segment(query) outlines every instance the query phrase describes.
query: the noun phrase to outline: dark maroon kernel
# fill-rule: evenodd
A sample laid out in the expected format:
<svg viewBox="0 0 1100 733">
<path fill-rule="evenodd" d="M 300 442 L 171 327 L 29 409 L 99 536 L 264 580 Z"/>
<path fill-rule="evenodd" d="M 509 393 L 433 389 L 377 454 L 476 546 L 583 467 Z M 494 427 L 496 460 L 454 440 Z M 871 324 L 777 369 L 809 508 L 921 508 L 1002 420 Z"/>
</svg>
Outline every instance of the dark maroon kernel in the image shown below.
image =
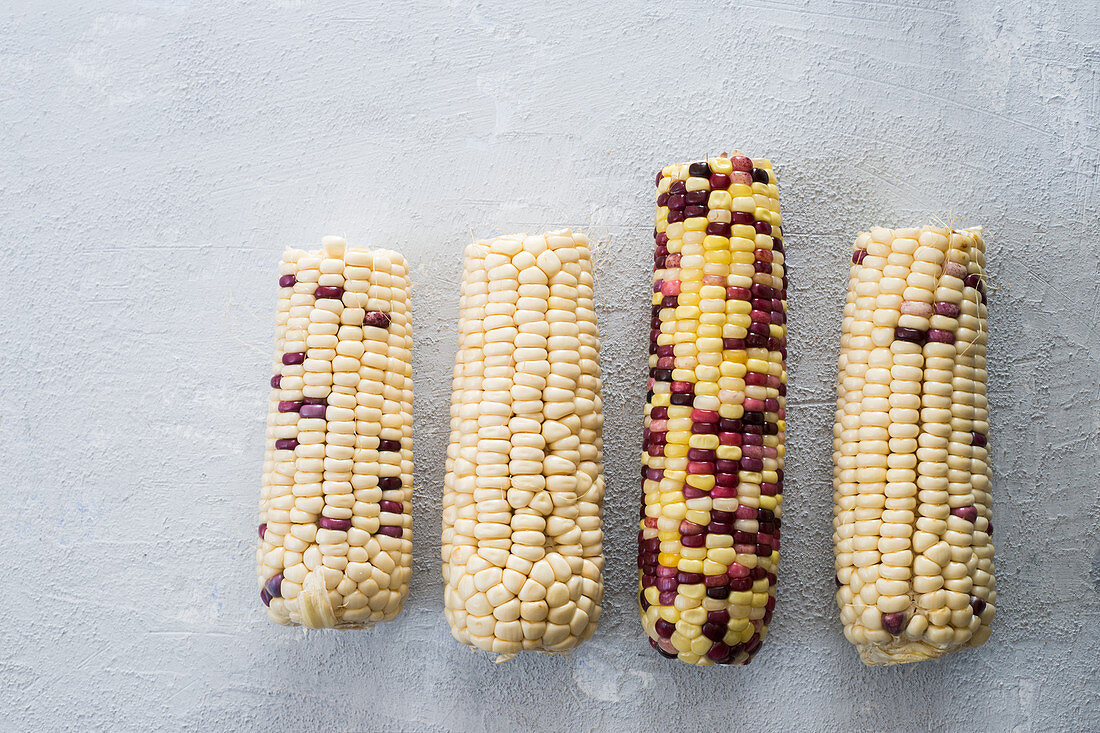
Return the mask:
<svg viewBox="0 0 1100 733">
<path fill-rule="evenodd" d="M 669 198 L 668 194 L 664 193 L 657 196 L 657 206 L 666 206 Z"/>
<path fill-rule="evenodd" d="M 645 597 L 644 591 L 639 591 L 639 603 L 643 612 L 649 609 L 651 605 Z"/>
<path fill-rule="evenodd" d="M 666 638 L 670 637 L 675 630 L 675 625 L 668 621 L 660 617 L 655 623 L 655 630 L 659 636 Z"/>
<path fill-rule="evenodd" d="M 673 182 L 670 186 L 669 193 L 672 194 L 686 194 L 686 185 L 685 181 L 678 180 Z"/>
<path fill-rule="evenodd" d="M 688 192 L 685 197 L 686 203 L 690 205 L 696 205 L 707 204 L 709 196 L 709 191 L 703 190 L 694 191 Z"/>
<path fill-rule="evenodd" d="M 763 413 L 754 411 L 745 411 L 741 419 L 743 426 L 757 425 L 761 425 L 765 422 Z"/>
<path fill-rule="evenodd" d="M 675 308 L 678 304 L 678 300 L 677 296 L 673 295 L 663 296 L 661 303 L 662 308 Z"/>
<path fill-rule="evenodd" d="M 390 314 L 379 311 L 372 311 L 365 314 L 363 321 L 363 326 L 368 326 L 382 328 L 388 328 L 391 321 Z"/>
<path fill-rule="evenodd" d="M 695 584 L 702 583 L 705 581 L 705 577 L 702 573 L 679 572 L 677 576 L 677 581 L 681 584 Z"/>
<path fill-rule="evenodd" d="M 743 350 L 745 347 L 745 339 L 723 338 L 723 350 Z"/>
<path fill-rule="evenodd" d="M 688 171 L 690 177 L 702 177 L 709 178 L 711 174 L 711 170 L 709 164 L 706 162 L 696 162 L 689 165 Z"/>
<path fill-rule="evenodd" d="M 713 521 L 708 524 L 706 529 L 709 534 L 728 534 L 733 531 L 733 522 L 723 522 Z"/>
<path fill-rule="evenodd" d="M 695 461 L 712 462 L 716 460 L 716 453 L 714 450 L 689 448 L 687 457 L 691 461 Z"/>
<path fill-rule="evenodd" d="M 852 263 L 856 264 L 860 263 L 862 258 L 861 255 L 866 250 L 858 249 L 853 252 L 851 259 Z"/>
<path fill-rule="evenodd" d="M 321 516 L 318 523 L 321 528 L 332 530 L 346 531 L 352 527 L 352 522 L 348 519 L 338 519 L 325 516 Z"/>
<path fill-rule="evenodd" d="M 395 526 L 385 525 L 378 528 L 378 533 L 397 538 L 401 538 L 403 534 L 403 528 Z"/>
<path fill-rule="evenodd" d="M 287 274 L 279 277 L 279 287 L 291 287 L 297 283 L 296 278 L 294 274 Z"/>
<path fill-rule="evenodd" d="M 663 176 L 663 172 L 661 171 L 656 172 L 655 185 L 659 185 L 661 180 Z"/>
<path fill-rule="evenodd" d="M 772 264 L 769 262 L 765 262 L 757 260 L 754 264 L 754 271 L 758 273 L 771 273 L 772 269 Z"/>
<path fill-rule="evenodd" d="M 343 289 L 337 286 L 318 286 L 316 289 L 314 294 L 316 299 L 338 299 L 342 297 Z"/>
<path fill-rule="evenodd" d="M 839 588 L 843 586 L 843 585 L 838 576 L 834 575 L 834 581 L 837 588 Z"/>
<path fill-rule="evenodd" d="M 758 566 L 751 569 L 750 575 L 753 580 L 759 580 L 764 579 L 767 575 L 767 571 L 762 567 Z"/>
<path fill-rule="evenodd" d="M 920 344 L 926 343 L 926 335 L 924 331 L 912 328 L 899 326 L 895 328 L 895 339 Z"/>
<path fill-rule="evenodd" d="M 278 573 L 267 580 L 264 587 L 268 594 L 272 598 L 281 597 L 281 584 L 283 580 L 283 573 Z"/>
<path fill-rule="evenodd" d="M 972 432 L 972 446 L 983 447 L 987 445 L 987 438 L 984 434 L 977 432 Z"/>
<path fill-rule="evenodd" d="M 717 472 L 715 475 L 715 481 L 718 486 L 727 487 L 737 487 L 739 480 L 737 473 L 723 472 Z"/>
<path fill-rule="evenodd" d="M 742 421 L 739 419 L 735 419 L 721 418 L 719 422 L 719 427 L 722 432 L 736 433 L 742 431 Z"/>
<path fill-rule="evenodd" d="M 653 407 L 651 411 L 651 418 L 657 420 L 667 419 L 668 415 L 668 410 L 667 406 L 659 406 L 657 407 Z"/>
<path fill-rule="evenodd" d="M 726 290 L 726 299 L 733 300 L 740 300 L 747 301 L 751 300 L 752 295 L 750 290 L 742 287 L 730 286 Z"/>
<path fill-rule="evenodd" d="M 884 630 L 893 635 L 901 633 L 906 621 L 906 617 L 904 612 L 882 614 L 882 625 Z"/>
<path fill-rule="evenodd" d="M 758 283 L 754 283 L 751 288 L 751 293 L 754 298 L 765 299 L 774 299 L 775 295 L 775 290 L 772 288 Z"/>
<path fill-rule="evenodd" d="M 401 478 L 397 476 L 389 476 L 385 477 L 380 477 L 378 484 L 380 488 L 385 491 L 390 490 L 394 490 L 402 488 Z"/>
<path fill-rule="evenodd" d="M 927 333 L 927 337 L 928 341 L 950 344 L 956 343 L 956 335 L 949 331 L 938 329 L 930 329 Z"/>
<path fill-rule="evenodd" d="M 755 544 L 756 540 L 756 535 L 757 534 L 743 531 L 736 531 L 733 536 L 735 544 Z"/>
<path fill-rule="evenodd" d="M 967 506 L 963 507 L 951 508 L 951 514 L 972 523 L 976 522 L 978 515 L 978 509 L 974 506 Z"/>
<path fill-rule="evenodd" d="M 703 533 L 707 530 L 705 527 L 685 519 L 680 522 L 679 530 L 682 535 L 694 535 Z M 695 582 L 693 581 L 680 581 L 683 582 Z"/>
<path fill-rule="evenodd" d="M 379 506 L 380 510 L 386 512 L 399 514 L 404 512 L 404 508 L 402 503 L 389 500 L 379 500 Z"/>
<path fill-rule="evenodd" d="M 945 316 L 951 318 L 957 318 L 961 312 L 960 306 L 950 303 L 941 301 L 935 303 L 934 308 L 936 314 Z"/>
<path fill-rule="evenodd" d="M 674 345 L 667 344 L 659 346 L 657 352 L 658 356 L 665 357 L 670 357 L 674 356 Z M 653 408 L 656 409 L 663 409 L 661 408 Z"/>
<path fill-rule="evenodd" d="M 280 401 L 278 404 L 278 411 L 281 413 L 295 412 L 299 411 L 302 406 L 301 401 Z"/>
<path fill-rule="evenodd" d="M 269 606 L 272 599 L 272 597 L 265 587 L 260 592 L 261 599 L 265 606 Z"/>
<path fill-rule="evenodd" d="M 664 592 L 675 591 L 678 587 L 679 584 L 676 578 L 662 577 L 658 577 L 656 581 L 656 586 L 659 592 Z"/>
<path fill-rule="evenodd" d="M 264 539 L 267 529 L 267 523 L 261 523 L 258 528 L 258 532 L 260 539 Z"/>
<path fill-rule="evenodd" d="M 677 658 L 677 655 L 666 651 L 658 646 L 655 647 L 660 655 L 668 659 L 673 659 Z"/>
<path fill-rule="evenodd" d="M 667 254 L 667 250 L 668 236 L 666 232 L 660 232 L 655 235 L 655 242 L 658 247 L 666 248 L 664 254 Z"/>
<path fill-rule="evenodd" d="M 298 445 L 298 440 L 291 438 L 289 439 L 278 439 L 275 443 L 275 448 L 278 450 L 294 450 Z"/>
<path fill-rule="evenodd" d="M 295 365 L 304 363 L 306 356 L 304 352 L 289 352 L 282 355 L 282 363 L 285 365 Z"/>
<path fill-rule="evenodd" d="M 755 221 L 754 224 L 755 228 L 758 233 L 770 236 L 772 231 L 771 223 L 760 221 Z"/>
<path fill-rule="evenodd" d="M 402 448 L 399 440 L 380 439 L 378 451 L 398 451 Z"/>
<path fill-rule="evenodd" d="M 729 584 L 730 591 L 741 592 L 751 590 L 753 582 L 750 578 L 731 578 Z"/>
<path fill-rule="evenodd" d="M 681 211 L 685 208 L 686 202 L 686 196 L 682 194 L 676 194 L 668 197 L 667 205 L 670 210 L 670 214 L 674 211 Z"/>
<path fill-rule="evenodd" d="M 704 636 L 713 641 L 721 641 L 724 637 L 727 631 L 726 625 L 721 625 L 708 621 L 703 624 L 702 631 Z"/>
<path fill-rule="evenodd" d="M 719 432 L 717 423 L 702 423 L 698 422 L 692 424 L 692 428 L 691 432 L 694 434 L 716 434 Z"/>
<path fill-rule="evenodd" d="M 980 276 L 977 274 L 968 274 L 965 278 L 964 282 L 965 286 L 969 287 L 973 287 L 977 288 L 980 282 Z"/>
<path fill-rule="evenodd" d="M 752 168 L 751 174 L 753 182 L 767 184 L 769 180 L 768 174 L 766 170 L 758 168 Z"/>
<path fill-rule="evenodd" d="M 730 224 L 722 222 L 712 222 L 707 225 L 706 233 L 709 235 L 714 235 L 728 237 L 730 236 Z"/>
<path fill-rule="evenodd" d="M 687 499 L 702 498 L 708 495 L 707 492 L 689 485 L 685 485 L 682 491 L 684 498 Z"/>
<path fill-rule="evenodd" d="M 280 388 L 281 384 L 281 375 L 276 375 L 271 378 L 270 382 L 270 386 L 275 389 Z"/>
<path fill-rule="evenodd" d="M 670 395 L 670 400 L 671 404 L 679 406 L 687 406 L 692 404 L 694 395 L 678 393 Z"/>
<path fill-rule="evenodd" d="M 684 210 L 685 217 L 699 217 L 706 216 L 708 210 L 706 206 L 698 205 L 689 205 Z"/>
<path fill-rule="evenodd" d="M 303 404 L 308 405 L 327 405 L 327 398 L 321 397 L 303 397 Z"/>
<path fill-rule="evenodd" d="M 751 226 L 755 227 L 755 219 L 752 214 L 745 212 L 731 212 L 731 225 L 747 226 Z"/>
<path fill-rule="evenodd" d="M 980 616 L 984 611 L 987 606 L 986 600 L 976 597 L 972 597 L 970 604 L 973 612 L 975 616 Z"/>
<path fill-rule="evenodd" d="M 729 586 L 715 586 L 706 588 L 706 593 L 708 597 L 720 600 L 728 598 L 731 591 Z"/>
<path fill-rule="evenodd" d="M 704 534 L 682 536 L 680 541 L 683 546 L 688 547 L 701 547 L 705 546 L 706 540 L 706 535 Z"/>
<path fill-rule="evenodd" d="M 725 174 L 719 174 L 715 173 L 710 176 L 710 180 L 711 188 L 717 190 L 725 190 L 729 188 L 731 181 L 729 175 Z"/>
<path fill-rule="evenodd" d="M 311 405 L 303 405 L 299 410 L 299 414 L 304 418 L 322 419 L 325 418 L 327 408 L 323 405 L 309 404 Z"/>
</svg>

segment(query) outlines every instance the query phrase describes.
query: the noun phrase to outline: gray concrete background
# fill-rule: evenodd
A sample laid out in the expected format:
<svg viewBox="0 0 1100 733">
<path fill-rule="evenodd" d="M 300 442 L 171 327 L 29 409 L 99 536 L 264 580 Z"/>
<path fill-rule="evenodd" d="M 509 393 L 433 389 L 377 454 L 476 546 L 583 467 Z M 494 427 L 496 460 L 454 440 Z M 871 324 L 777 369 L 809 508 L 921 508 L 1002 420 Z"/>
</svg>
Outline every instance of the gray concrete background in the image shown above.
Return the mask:
<svg viewBox="0 0 1100 733">
<path fill-rule="evenodd" d="M 849 2 L 641 3 L 529 2 L 232 2 L 15 2 L 0 10 L 0 233 L 7 274 L 1 330 L 7 521 L 0 614 L 0 729 L 398 730 L 1097 730 L 1100 726 L 1100 586 L 1098 166 L 1100 162 L 1100 9 L 1095 2 Z M 643 640 L 634 607 L 637 455 L 642 413 L 653 174 L 660 165 L 738 147 L 776 161 L 791 264 L 789 462 L 779 603 L 767 645 L 748 669 L 693 669 L 658 658 Z M 899 669 L 865 669 L 843 639 L 832 596 L 830 451 L 834 371 L 850 241 L 861 228 L 938 220 L 986 225 L 989 240 L 991 397 L 999 612 L 986 647 Z M 597 250 L 607 429 L 607 605 L 595 639 L 568 658 L 528 657 L 498 667 L 451 640 L 441 613 L 438 532 L 461 250 L 471 237 L 560 226 L 582 227 L 604 241 Z M 268 624 L 256 596 L 252 566 L 279 250 L 312 243 L 328 233 L 405 252 L 414 274 L 417 487 L 413 592 L 401 620 L 367 632 L 307 633 Z"/>
</svg>

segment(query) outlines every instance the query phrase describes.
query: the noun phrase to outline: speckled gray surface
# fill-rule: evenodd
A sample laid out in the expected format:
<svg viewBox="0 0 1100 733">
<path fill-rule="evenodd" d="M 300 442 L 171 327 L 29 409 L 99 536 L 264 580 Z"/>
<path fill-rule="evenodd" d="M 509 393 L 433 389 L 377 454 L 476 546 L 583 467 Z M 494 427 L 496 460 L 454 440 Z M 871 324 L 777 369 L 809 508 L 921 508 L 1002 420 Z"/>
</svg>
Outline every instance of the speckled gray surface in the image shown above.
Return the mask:
<svg viewBox="0 0 1100 733">
<path fill-rule="evenodd" d="M 215 2 L 200 4 L 15 0 L 0 13 L 0 238 L 8 271 L 2 331 L 7 524 L 0 646 L 1 728 L 276 730 L 1095 730 L 1100 727 L 1100 505 L 1097 455 L 1100 421 L 1098 166 L 1100 162 L 1100 6 L 1093 2 L 882 2 L 618 3 L 614 18 L 603 4 L 446 2 Z M 748 669 L 692 669 L 657 658 L 642 638 L 634 607 L 634 546 L 653 172 L 662 164 L 735 147 L 776 161 L 792 271 L 789 465 L 779 605 L 766 647 Z M 863 226 L 920 223 L 933 218 L 985 225 L 989 235 L 991 396 L 999 613 L 986 647 L 902 669 L 864 669 L 842 637 L 832 599 L 830 451 L 834 368 L 850 238 Z M 442 617 L 438 550 L 439 508 L 461 250 L 470 237 L 566 224 L 585 228 L 603 241 L 597 252 L 607 427 L 607 601 L 597 636 L 570 658 L 527 657 L 499 667 L 452 642 Z M 253 551 L 278 252 L 284 244 L 311 244 L 327 233 L 404 250 L 416 281 L 416 562 L 411 599 L 400 621 L 368 632 L 308 633 L 269 625 L 255 597 Z"/>
</svg>

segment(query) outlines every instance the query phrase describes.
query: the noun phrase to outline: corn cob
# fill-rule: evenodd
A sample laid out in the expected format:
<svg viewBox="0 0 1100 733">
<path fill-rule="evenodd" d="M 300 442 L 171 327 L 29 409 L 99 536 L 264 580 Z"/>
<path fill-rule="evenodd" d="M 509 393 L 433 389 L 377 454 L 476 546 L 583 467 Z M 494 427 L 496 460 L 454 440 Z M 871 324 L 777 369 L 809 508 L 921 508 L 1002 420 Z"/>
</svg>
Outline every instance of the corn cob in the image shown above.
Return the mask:
<svg viewBox="0 0 1100 733">
<path fill-rule="evenodd" d="M 592 265 L 586 236 L 565 230 L 540 236 L 512 235 L 474 243 L 466 249 L 460 304 L 459 345 L 454 372 L 450 438 L 444 487 L 442 548 L 445 614 L 456 640 L 498 654 L 501 662 L 523 650 L 565 651 L 592 636 L 601 610 L 603 565 L 601 513 L 604 484 L 602 473 L 602 413 L 598 334 L 593 302 Z"/>
<path fill-rule="evenodd" d="M 272 621 L 315 628 L 359 628 L 397 616 L 407 595 L 411 564 L 412 424 L 411 337 L 407 268 L 403 256 L 388 250 L 348 249 L 343 238 L 325 237 L 322 251 L 286 250 L 280 265 L 276 352 L 268 419 L 257 558 L 260 594 Z"/>
<path fill-rule="evenodd" d="M 735 155 L 665 167 L 657 176 L 656 238 L 648 387 L 642 460 L 642 504 L 639 552 L 641 620 L 652 644 L 662 655 L 695 664 L 747 664 L 760 647 L 773 612 L 779 544 L 785 432 L 786 284 L 778 191 L 770 161 Z"/>
<path fill-rule="evenodd" d="M 873 229 L 855 241 L 842 329 L 837 416 L 834 432 L 834 533 L 837 598 L 846 635 L 867 665 L 896 664 L 938 657 L 963 647 L 981 645 L 988 637 L 995 606 L 989 460 L 987 446 L 985 256 L 980 227 L 960 231 L 926 226 L 922 229 Z"/>
</svg>

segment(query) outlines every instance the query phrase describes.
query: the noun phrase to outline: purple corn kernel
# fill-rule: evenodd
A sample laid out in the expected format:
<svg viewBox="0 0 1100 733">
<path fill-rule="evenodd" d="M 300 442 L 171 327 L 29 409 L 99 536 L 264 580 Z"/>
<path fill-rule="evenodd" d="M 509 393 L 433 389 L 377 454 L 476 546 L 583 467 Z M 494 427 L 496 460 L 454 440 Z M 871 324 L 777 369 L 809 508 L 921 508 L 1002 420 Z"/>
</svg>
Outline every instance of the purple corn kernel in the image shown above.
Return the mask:
<svg viewBox="0 0 1100 733">
<path fill-rule="evenodd" d="M 772 229 L 771 224 L 767 222 L 759 221 L 755 221 L 754 223 L 757 233 L 762 234 L 769 236 L 771 235 Z"/>
<path fill-rule="evenodd" d="M 278 450 L 295 450 L 299 443 L 296 439 L 292 438 L 287 439 L 278 439 L 275 443 L 275 448 Z"/>
<path fill-rule="evenodd" d="M 304 418 L 316 418 L 323 419 L 325 416 L 327 408 L 323 405 L 311 404 L 304 404 L 299 410 L 299 414 Z"/>
<path fill-rule="evenodd" d="M 283 580 L 283 574 L 280 572 L 267 580 L 264 586 L 264 590 L 266 590 L 270 598 L 281 597 L 281 584 Z"/>
<path fill-rule="evenodd" d="M 700 205 L 689 205 L 685 207 L 684 212 L 685 218 L 706 216 L 708 210 L 706 206 Z"/>
<path fill-rule="evenodd" d="M 734 156 L 730 158 L 731 165 L 734 171 L 748 172 L 753 170 L 752 160 L 746 156 Z"/>
<path fill-rule="evenodd" d="M 970 604 L 973 612 L 975 616 L 980 616 L 984 611 L 987 606 L 986 600 L 976 597 L 972 597 Z"/>
<path fill-rule="evenodd" d="M 261 523 L 258 528 L 258 532 L 260 539 L 264 539 L 267 529 L 267 523 Z"/>
<path fill-rule="evenodd" d="M 660 232 L 655 235 L 655 242 L 658 248 L 665 248 L 664 254 L 667 254 L 667 250 L 668 236 L 666 232 Z"/>
<path fill-rule="evenodd" d="M 711 170 L 708 163 L 703 161 L 690 164 L 688 170 L 690 177 L 700 177 L 709 178 L 711 174 Z"/>
<path fill-rule="evenodd" d="M 713 641 L 721 641 L 725 636 L 727 629 L 725 624 L 721 625 L 707 621 L 702 628 L 702 634 L 707 638 Z"/>
<path fill-rule="evenodd" d="M 397 476 L 388 476 L 384 477 L 379 477 L 378 484 L 383 491 L 400 489 L 402 486 L 401 478 Z"/>
<path fill-rule="evenodd" d="M 943 263 L 942 270 L 943 275 L 957 278 L 964 281 L 967 275 L 966 268 L 961 263 L 950 261 Z"/>
<path fill-rule="evenodd" d="M 295 412 L 299 411 L 302 406 L 302 401 L 280 401 L 278 404 L 278 411 L 281 413 Z"/>
<path fill-rule="evenodd" d="M 712 222 L 707 225 L 706 233 L 710 235 L 714 235 L 726 237 L 730 237 L 731 227 L 730 223 L 720 222 Z"/>
<path fill-rule="evenodd" d="M 296 278 L 294 274 L 287 274 L 281 276 L 278 281 L 280 287 L 291 287 L 297 283 Z"/>
<path fill-rule="evenodd" d="M 926 339 L 926 335 L 924 331 L 912 328 L 899 326 L 895 328 L 895 339 L 920 344 L 924 343 Z"/>
<path fill-rule="evenodd" d="M 964 506 L 964 507 L 951 508 L 951 514 L 974 524 L 978 516 L 978 509 L 974 506 Z"/>
<path fill-rule="evenodd" d="M 769 179 L 767 171 L 759 168 L 753 168 L 751 171 L 752 181 L 756 183 L 762 183 L 767 184 Z"/>
<path fill-rule="evenodd" d="M 651 605 L 645 597 L 644 591 L 639 593 L 639 603 L 643 612 L 649 609 Z"/>
<path fill-rule="evenodd" d="M 732 212 L 731 217 L 731 225 L 744 226 L 754 226 L 755 223 L 755 219 L 751 213 L 745 212 Z"/>
<path fill-rule="evenodd" d="M 936 314 L 945 316 L 951 318 L 957 318 L 961 312 L 961 306 L 951 303 L 941 301 L 934 304 L 934 310 Z"/>
<path fill-rule="evenodd" d="M 681 584 L 697 584 L 705 582 L 706 576 L 700 573 L 694 573 L 682 571 L 678 572 L 676 580 Z"/>
<path fill-rule="evenodd" d="M 380 439 L 378 450 L 381 451 L 398 451 L 402 448 L 399 440 L 385 439 Z"/>
<path fill-rule="evenodd" d="M 934 308 L 932 304 L 918 301 L 905 301 L 901 303 L 900 310 L 901 314 L 907 314 L 925 318 L 930 318 L 935 312 Z"/>
<path fill-rule="evenodd" d="M 859 264 L 862 258 L 861 255 L 866 251 L 861 249 L 857 249 L 852 252 L 851 260 L 853 264 Z"/>
<path fill-rule="evenodd" d="M 668 659 L 675 659 L 678 655 L 675 653 L 662 648 L 658 643 L 655 647 L 660 655 Z"/>
<path fill-rule="evenodd" d="M 656 575 L 659 577 L 668 577 L 675 578 L 679 571 L 676 567 L 671 567 L 661 566 L 657 568 Z"/>
<path fill-rule="evenodd" d="M 664 592 L 674 591 L 678 588 L 679 584 L 676 578 L 659 577 L 656 582 L 657 591 Z"/>
<path fill-rule="evenodd" d="M 728 598 L 731 591 L 729 586 L 716 586 L 714 587 L 707 587 L 706 591 L 706 595 L 711 598 L 721 600 Z"/>
<path fill-rule="evenodd" d="M 729 188 L 730 184 L 730 177 L 725 174 L 716 174 L 718 173 L 710 175 L 710 182 L 712 190 L 725 190 Z"/>
<path fill-rule="evenodd" d="M 281 375 L 274 375 L 270 381 L 270 386 L 276 389 L 280 388 L 281 384 Z"/>
<path fill-rule="evenodd" d="M 965 278 L 964 283 L 967 287 L 971 287 L 978 288 L 981 280 L 980 276 L 977 274 L 968 274 Z"/>
<path fill-rule="evenodd" d="M 734 578 L 729 580 L 729 589 L 733 591 L 739 592 L 751 590 L 753 582 L 750 578 Z"/>
<path fill-rule="evenodd" d="M 682 194 L 678 194 L 674 195 L 669 195 L 667 205 L 670 210 L 670 214 L 677 211 L 682 211 L 686 205 L 686 196 Z"/>
<path fill-rule="evenodd" d="M 403 529 L 400 527 L 389 525 L 379 526 L 378 533 L 397 538 L 401 538 L 403 535 Z"/>
<path fill-rule="evenodd" d="M 306 356 L 304 352 L 291 352 L 287 353 L 284 353 L 281 360 L 284 365 L 295 365 L 304 363 Z"/>
<path fill-rule="evenodd" d="M 762 567 L 758 566 L 751 569 L 751 577 L 755 580 L 759 580 L 763 579 L 767 577 L 767 571 Z"/>
<path fill-rule="evenodd" d="M 380 311 L 372 311 L 366 313 L 363 320 L 363 325 L 366 326 L 381 328 L 388 328 L 391 322 L 390 314 Z"/>
<path fill-rule="evenodd" d="M 689 448 L 688 453 L 688 457 L 689 461 L 714 462 L 716 459 L 716 452 L 713 450 L 705 449 Z"/>
<path fill-rule="evenodd" d="M 319 519 L 318 523 L 321 528 L 340 531 L 345 531 L 351 528 L 352 524 L 351 520 L 347 519 L 339 519 L 323 516 Z"/>
<path fill-rule="evenodd" d="M 260 596 L 262 601 L 264 605 L 269 607 L 272 597 L 264 587 L 260 592 Z"/>
<path fill-rule="evenodd" d="M 707 492 L 689 485 L 685 485 L 682 492 L 685 499 L 703 498 L 703 497 L 707 496 Z"/>
<path fill-rule="evenodd" d="M 693 423 L 691 432 L 695 434 L 712 434 L 716 435 L 719 431 L 716 423 L 695 422 Z"/>
<path fill-rule="evenodd" d="M 695 535 L 704 533 L 706 529 L 705 527 L 685 519 L 680 522 L 679 530 L 682 535 Z"/>
<path fill-rule="evenodd" d="M 316 299 L 341 299 L 343 292 L 343 288 L 336 286 L 318 286 L 316 289 L 314 294 Z"/>
<path fill-rule="evenodd" d="M 721 498 L 726 492 L 721 489 L 734 489 L 739 483 L 739 479 L 736 472 L 716 472 L 715 477 L 716 486 L 711 492 L 712 497 Z M 732 496 L 736 496 L 735 492 Z"/>
<path fill-rule="evenodd" d="M 893 635 L 899 634 L 904 627 L 906 620 L 906 616 L 904 612 L 882 614 L 882 625 L 884 630 Z"/>
<path fill-rule="evenodd" d="M 750 290 L 742 287 L 731 286 L 726 288 L 726 299 L 731 300 L 743 300 L 747 301 L 750 300 L 752 295 Z"/>
<path fill-rule="evenodd" d="M 949 331 L 938 329 L 930 329 L 927 334 L 928 341 L 950 344 L 954 344 L 957 336 Z"/>
<path fill-rule="evenodd" d="M 675 630 L 674 624 L 662 618 L 658 618 L 655 624 L 655 630 L 659 636 L 666 638 L 670 637 Z"/>
<path fill-rule="evenodd" d="M 327 398 L 321 397 L 304 397 L 302 401 L 304 405 L 327 405 Z"/>
<path fill-rule="evenodd" d="M 972 446 L 983 447 L 987 445 L 987 438 L 984 434 L 977 432 L 972 432 Z"/>
<path fill-rule="evenodd" d="M 723 350 L 743 350 L 745 347 L 745 343 L 744 339 L 727 338 L 723 338 Z"/>
<path fill-rule="evenodd" d="M 379 509 L 384 512 L 395 513 L 399 514 L 404 512 L 403 503 L 389 500 L 379 500 Z"/>
<path fill-rule="evenodd" d="M 681 537 L 680 541 L 683 546 L 688 547 L 704 547 L 706 543 L 706 534 L 698 534 L 696 535 L 689 535 Z"/>
<path fill-rule="evenodd" d="M 663 176 L 663 172 L 661 171 L 656 172 L 655 185 L 659 185 L 661 180 Z"/>
<path fill-rule="evenodd" d="M 686 203 L 690 205 L 703 205 L 707 203 L 709 196 L 709 191 L 705 190 L 695 190 L 687 193 L 685 197 Z"/>
<path fill-rule="evenodd" d="M 693 394 L 675 393 L 670 396 L 670 403 L 679 406 L 690 406 L 693 402 Z"/>
</svg>

